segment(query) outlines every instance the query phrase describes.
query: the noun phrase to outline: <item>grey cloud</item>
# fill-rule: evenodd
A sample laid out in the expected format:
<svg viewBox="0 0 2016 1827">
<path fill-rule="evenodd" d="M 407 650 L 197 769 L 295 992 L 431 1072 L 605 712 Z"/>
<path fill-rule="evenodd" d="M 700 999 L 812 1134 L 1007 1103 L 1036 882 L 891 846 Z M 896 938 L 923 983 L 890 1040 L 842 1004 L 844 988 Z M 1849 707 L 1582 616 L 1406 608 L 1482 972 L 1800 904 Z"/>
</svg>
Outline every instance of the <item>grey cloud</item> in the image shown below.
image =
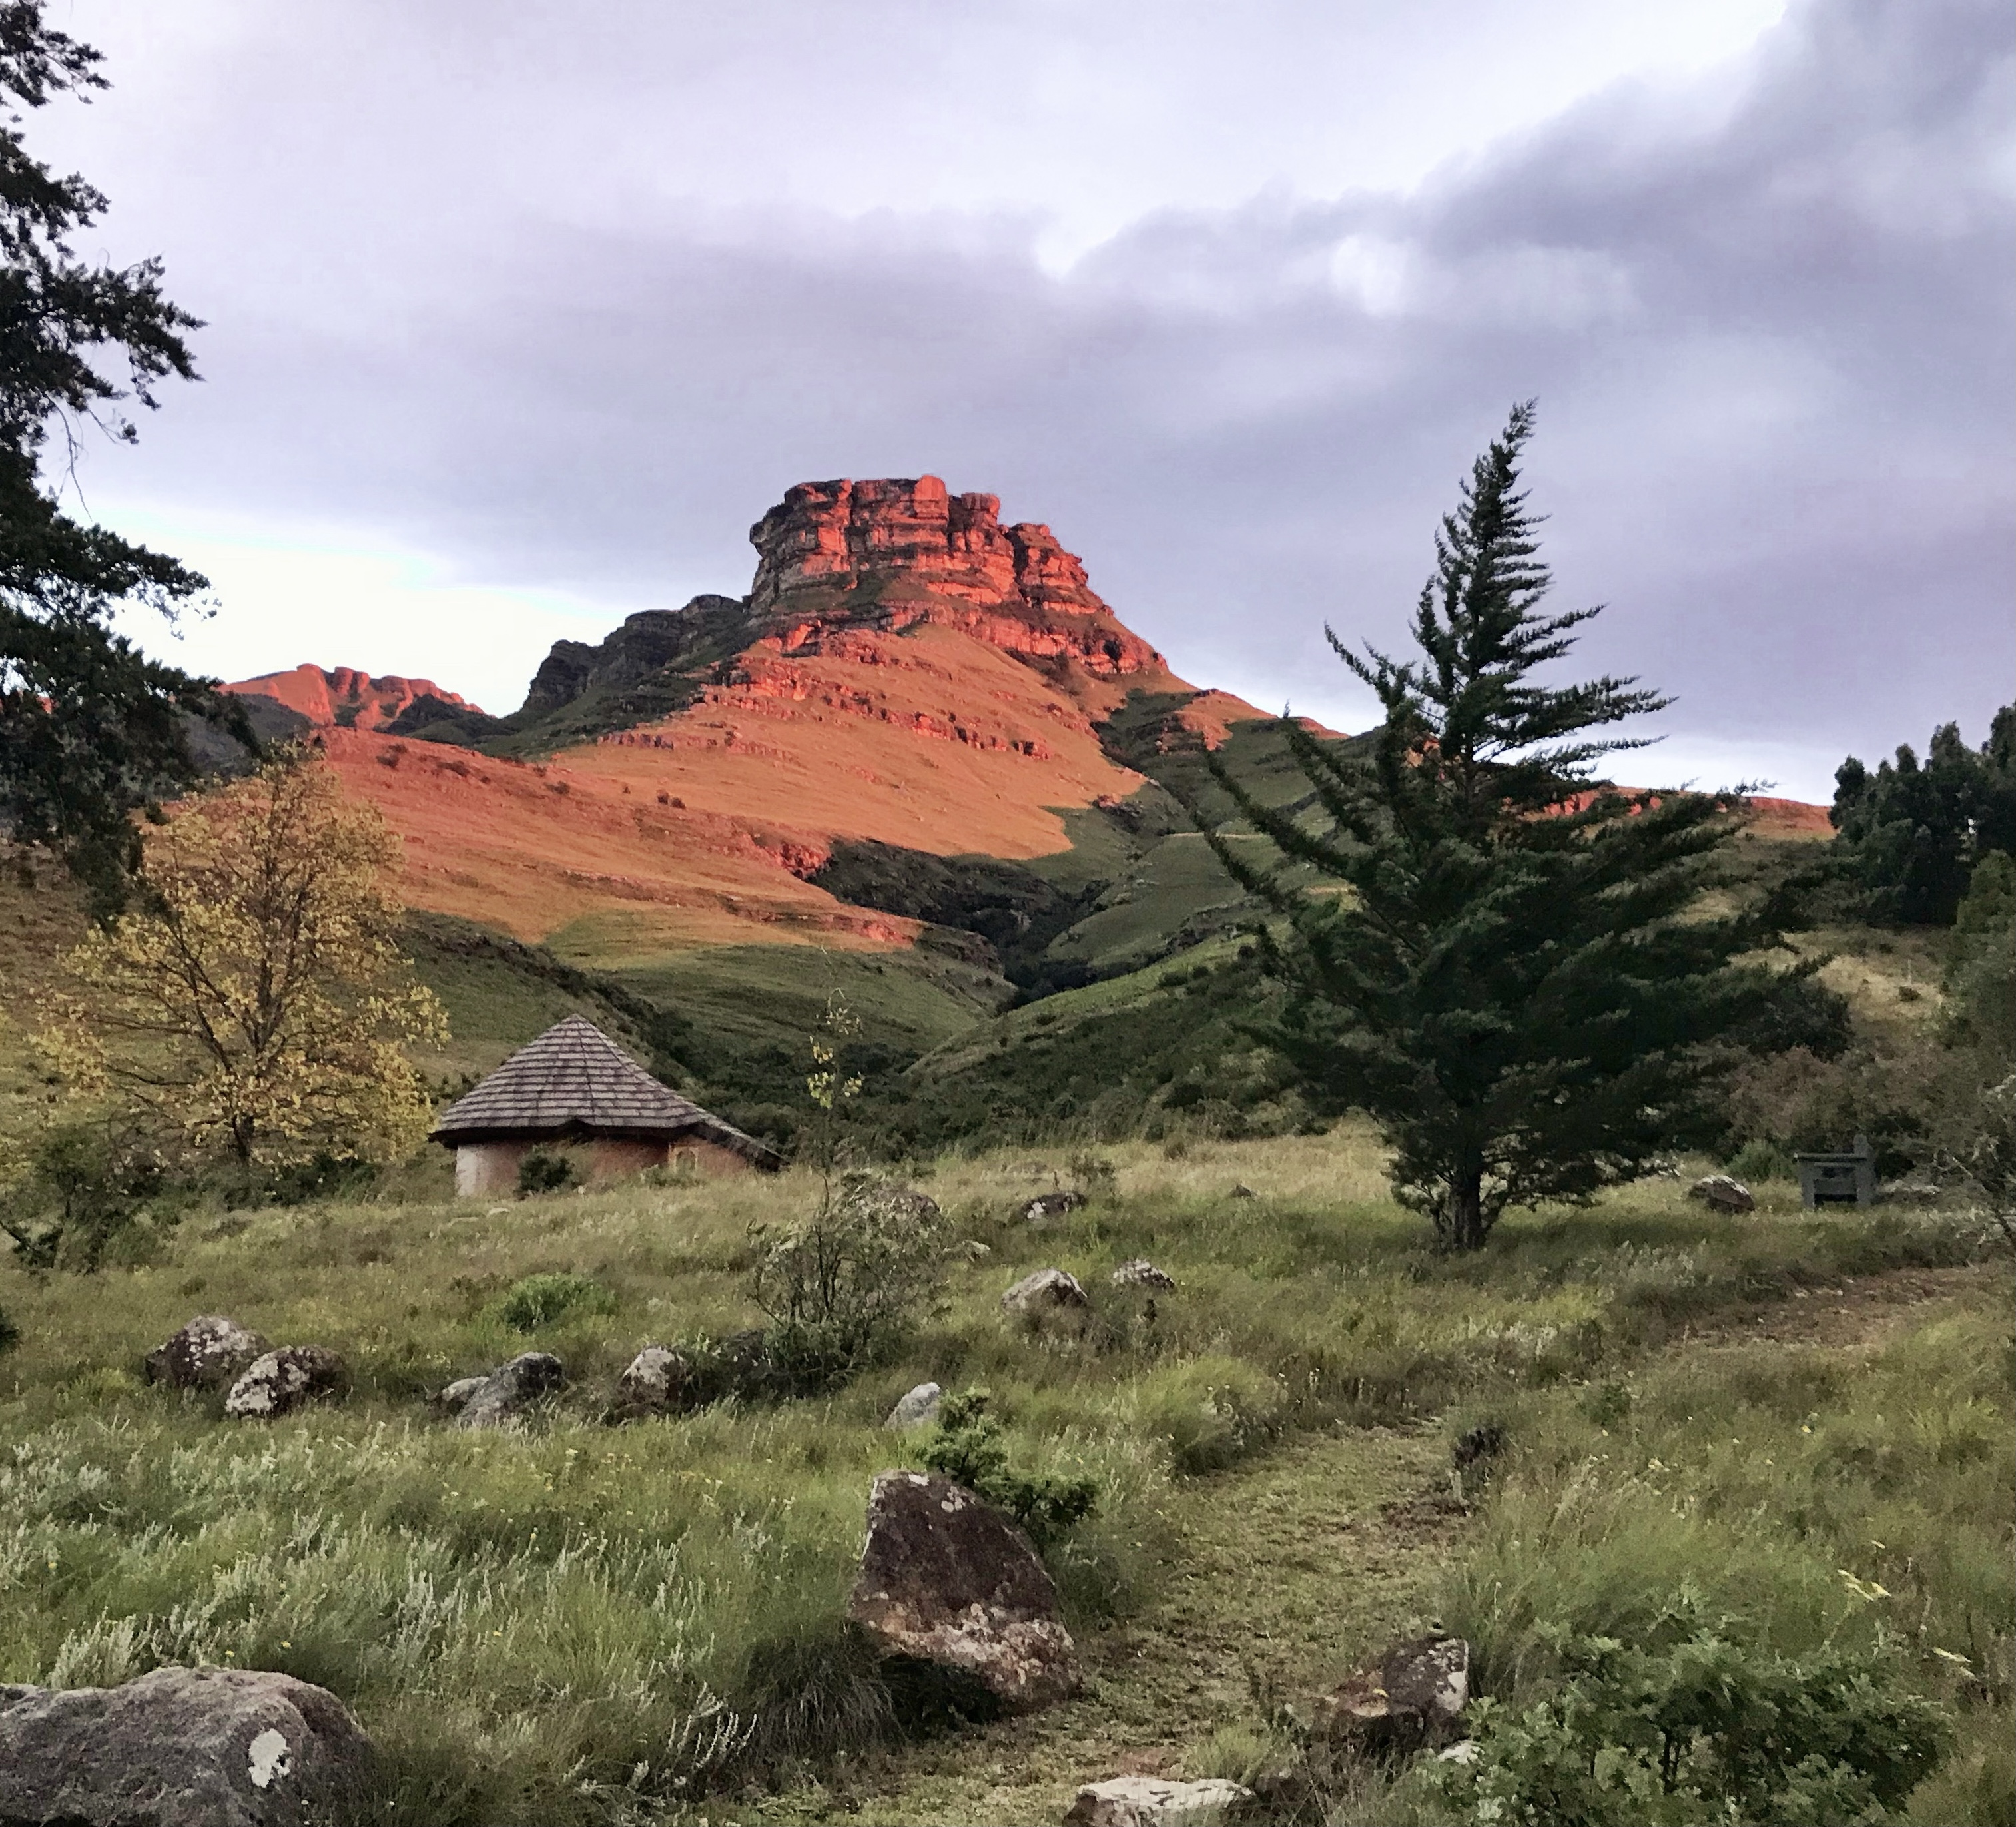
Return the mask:
<svg viewBox="0 0 2016 1827">
<path fill-rule="evenodd" d="M 1878 750 L 1958 714 L 1976 731 L 2016 680 L 2007 476 L 2016 425 L 2010 336 L 2011 27 L 2002 8 L 1965 0 L 1832 0 L 1801 9 L 1766 41 L 1733 104 L 1622 89 L 1400 196 L 1262 195 L 1236 210 L 1162 213 L 1135 224 L 1059 277 L 1042 268 L 1030 221 L 1003 215 L 830 217 L 658 203 L 611 228 L 525 217 L 426 247 L 410 221 L 322 268 L 313 310 L 282 283 L 207 300 L 206 387 L 177 398 L 119 468 L 122 489 L 378 528 L 483 582 L 567 587 L 628 608 L 747 582 L 745 528 L 790 482 L 816 475 L 920 473 L 1000 493 L 1010 515 L 1049 521 L 1119 611 L 1194 678 L 1353 715 L 1319 629 L 1396 640 L 1460 470 L 1515 396 L 1543 398 L 1533 476 L 1566 599 L 1611 603 L 1583 658 L 1646 676 L 1682 696 L 1669 722 L 1702 737 Z"/>
</svg>

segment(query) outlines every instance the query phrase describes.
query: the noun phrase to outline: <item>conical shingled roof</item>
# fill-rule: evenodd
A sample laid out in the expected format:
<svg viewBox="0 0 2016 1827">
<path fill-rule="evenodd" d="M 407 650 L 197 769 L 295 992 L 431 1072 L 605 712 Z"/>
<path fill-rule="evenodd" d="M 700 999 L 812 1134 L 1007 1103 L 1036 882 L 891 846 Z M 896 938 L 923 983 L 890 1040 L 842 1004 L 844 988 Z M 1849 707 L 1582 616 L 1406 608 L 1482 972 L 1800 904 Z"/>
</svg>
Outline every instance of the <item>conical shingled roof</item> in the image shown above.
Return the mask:
<svg viewBox="0 0 2016 1827">
<path fill-rule="evenodd" d="M 694 1136 L 767 1164 L 772 1151 L 668 1088 L 643 1070 L 590 1022 L 578 1015 L 567 1017 L 516 1053 L 443 1114 L 431 1137 L 445 1144 L 517 1137 L 554 1137 L 567 1133 L 614 1134 L 652 1139 Z"/>
</svg>

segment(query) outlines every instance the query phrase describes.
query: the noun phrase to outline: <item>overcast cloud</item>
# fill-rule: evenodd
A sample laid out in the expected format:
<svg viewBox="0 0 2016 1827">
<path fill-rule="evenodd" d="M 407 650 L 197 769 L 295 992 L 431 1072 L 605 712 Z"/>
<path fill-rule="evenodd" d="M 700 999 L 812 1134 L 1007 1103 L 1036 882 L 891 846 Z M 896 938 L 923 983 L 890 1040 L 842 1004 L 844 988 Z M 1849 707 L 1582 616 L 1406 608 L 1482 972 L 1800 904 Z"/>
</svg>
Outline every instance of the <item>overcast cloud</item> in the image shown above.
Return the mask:
<svg viewBox="0 0 2016 1827">
<path fill-rule="evenodd" d="M 1397 642 L 1458 476 L 1517 397 L 1543 402 L 1531 473 L 1565 606 L 1609 603 L 1578 658 L 1675 692 L 1661 777 L 1766 777 L 1819 798 L 1845 750 L 1873 755 L 1957 716 L 1973 741 L 2016 689 L 2011 228 L 2016 222 L 2016 16 L 1994 0 L 1824 0 L 1816 5 L 1557 0 L 1391 4 L 902 5 L 559 4 L 75 4 L 53 14 L 108 52 L 112 96 L 35 117 L 31 142 L 111 193 L 103 251 L 164 255 L 173 295 L 203 316 L 201 387 L 173 390 L 136 450 L 93 452 L 82 474 L 91 509 L 211 570 L 221 612 L 170 652 L 233 676 L 313 660 L 424 675 L 507 710 L 552 638 L 596 636 L 625 612 L 747 586 L 747 527 L 795 480 L 932 472 L 1053 526 L 1116 610 L 1188 677 L 1362 727 L 1368 708 L 1322 650 L 1321 627 Z"/>
</svg>

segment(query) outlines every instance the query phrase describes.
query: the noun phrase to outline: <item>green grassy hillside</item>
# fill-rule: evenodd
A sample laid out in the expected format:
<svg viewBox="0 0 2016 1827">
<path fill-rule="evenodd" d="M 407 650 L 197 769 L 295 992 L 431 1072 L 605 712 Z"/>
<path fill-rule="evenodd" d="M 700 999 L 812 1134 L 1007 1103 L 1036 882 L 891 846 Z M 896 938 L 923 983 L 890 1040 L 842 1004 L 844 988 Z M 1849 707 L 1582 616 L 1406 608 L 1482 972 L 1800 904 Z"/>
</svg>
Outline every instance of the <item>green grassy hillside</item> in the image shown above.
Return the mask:
<svg viewBox="0 0 2016 1827">
<path fill-rule="evenodd" d="M 1384 1195 L 1376 1151 L 1349 1129 L 1321 1139 L 1114 1151 L 1085 1208 L 1036 1229 L 1013 1214 L 1071 1168 L 1025 1149 L 939 1164 L 925 1180 L 963 1239 L 945 1303 L 895 1355 L 830 1398 L 609 1426 L 600 1418 L 615 1375 L 640 1344 L 750 1324 L 747 1227 L 805 1212 L 815 1190 L 803 1174 L 485 1204 L 380 1201 L 188 1217 L 142 1265 L 35 1280 L 0 1265 L 0 1301 L 21 1331 L 0 1383 L 0 1681 L 106 1683 L 170 1660 L 280 1669 L 330 1687 L 355 1707 L 387 1755 L 369 1818 L 439 1827 L 666 1820 L 1054 1822 L 1076 1783 L 1127 1768 L 1242 1775 L 1294 1754 L 1294 1714 L 1394 1634 L 1438 1623 L 1472 1637 L 1483 1692 L 1516 1702 L 1549 1692 L 1548 1623 L 1629 1633 L 1687 1585 L 1766 1642 L 1878 1658 L 1957 1721 L 1957 1747 L 1905 1814 L 1942 1825 L 2007 1818 L 2015 1611 L 2009 1281 L 1964 1213 L 1804 1216 L 1780 1190 L 1750 1220 L 1715 1218 L 1654 1181 L 1579 1214 L 1509 1218 L 1476 1258 L 1438 1258 Z M 1093 1477 L 1099 1512 L 1049 1556 L 1091 1677 L 1078 1698 L 1035 1719 L 913 1735 L 841 1613 L 872 1474 L 920 1450 L 879 1425 L 894 1397 L 923 1378 L 991 1388 L 1017 1463 Z M 198 1311 L 342 1351 L 355 1379 L 344 1402 L 273 1424 L 243 1423 L 139 1381 L 140 1354 Z M 469 1435 L 430 1418 L 427 1393 L 527 1346 L 560 1355 L 571 1387 L 524 1432 Z M 1094 1326 L 1078 1339 L 1004 1324 L 999 1290 L 1046 1263 L 1071 1269 L 1093 1293 Z M 502 1324 L 499 1296 L 519 1276 L 549 1270 L 591 1275 L 611 1291 L 613 1310 L 520 1335 Z M 1366 1768 L 1321 1793 L 1337 1820 L 1437 1818 L 1391 1772 Z M 1457 1497 L 1449 1443 L 1480 1420 L 1507 1429 L 1509 1454 Z M 1107 1274 L 1141 1253 L 1177 1277 L 1151 1323 Z"/>
</svg>

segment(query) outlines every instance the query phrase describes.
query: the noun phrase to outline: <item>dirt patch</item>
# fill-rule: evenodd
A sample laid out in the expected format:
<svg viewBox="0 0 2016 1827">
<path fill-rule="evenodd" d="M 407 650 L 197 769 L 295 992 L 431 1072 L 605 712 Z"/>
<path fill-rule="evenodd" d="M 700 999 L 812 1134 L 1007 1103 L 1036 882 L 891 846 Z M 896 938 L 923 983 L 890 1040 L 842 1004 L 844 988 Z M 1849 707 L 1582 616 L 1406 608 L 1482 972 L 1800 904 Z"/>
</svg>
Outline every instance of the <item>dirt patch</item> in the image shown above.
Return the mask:
<svg viewBox="0 0 2016 1827">
<path fill-rule="evenodd" d="M 1998 1265 L 1985 1263 L 1954 1267 L 1903 1269 L 1867 1277 L 1844 1277 L 1838 1283 L 1796 1292 L 1772 1305 L 1730 1311 L 1695 1324 L 1668 1344 L 1669 1350 L 1729 1342 L 1766 1342 L 1837 1348 L 1880 1343 L 1925 1302 L 1958 1296 L 1982 1286 L 1998 1272 Z"/>
</svg>

